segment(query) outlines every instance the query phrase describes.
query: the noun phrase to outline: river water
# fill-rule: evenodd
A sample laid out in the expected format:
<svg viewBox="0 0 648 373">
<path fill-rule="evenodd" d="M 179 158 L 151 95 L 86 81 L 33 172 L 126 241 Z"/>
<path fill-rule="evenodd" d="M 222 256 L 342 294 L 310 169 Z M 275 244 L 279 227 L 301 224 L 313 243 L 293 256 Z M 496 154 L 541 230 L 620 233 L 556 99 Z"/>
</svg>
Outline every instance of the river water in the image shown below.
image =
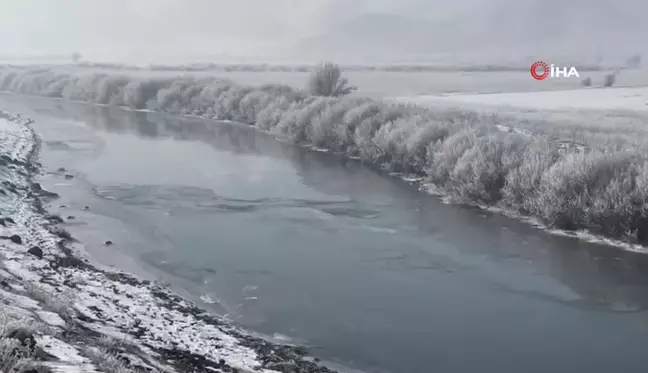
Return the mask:
<svg viewBox="0 0 648 373">
<path fill-rule="evenodd" d="M 39 99 L 1 95 L 0 108 L 17 111 L 33 117 L 44 142 L 41 157 L 47 172 L 65 167 L 72 180 L 48 172 L 41 178 L 45 186 L 63 196 L 50 207 L 69 219 L 65 227 L 85 244 L 85 249 L 101 263 L 157 276 L 206 307 L 253 331 L 286 341 L 307 344 L 315 356 L 366 372 L 413 373 L 446 372 L 644 372 L 648 363 L 648 257 L 549 234 L 513 220 L 470 208 L 449 205 L 397 179 L 378 174 L 354 162 L 284 144 L 244 126 Z M 114 246 L 103 246 L 104 240 L 113 240 Z"/>
</svg>

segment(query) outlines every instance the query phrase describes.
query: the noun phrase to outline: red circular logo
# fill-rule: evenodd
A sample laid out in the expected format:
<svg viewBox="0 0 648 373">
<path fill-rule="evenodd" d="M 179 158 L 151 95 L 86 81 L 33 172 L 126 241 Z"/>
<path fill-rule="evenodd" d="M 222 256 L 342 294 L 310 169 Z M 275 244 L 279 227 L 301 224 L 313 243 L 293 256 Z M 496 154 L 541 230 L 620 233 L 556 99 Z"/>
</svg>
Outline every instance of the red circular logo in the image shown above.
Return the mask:
<svg viewBox="0 0 648 373">
<path fill-rule="evenodd" d="M 531 65 L 530 72 L 532 77 L 537 80 L 543 80 L 547 78 L 550 72 L 550 70 L 548 64 L 542 61 L 537 61 Z"/>
</svg>

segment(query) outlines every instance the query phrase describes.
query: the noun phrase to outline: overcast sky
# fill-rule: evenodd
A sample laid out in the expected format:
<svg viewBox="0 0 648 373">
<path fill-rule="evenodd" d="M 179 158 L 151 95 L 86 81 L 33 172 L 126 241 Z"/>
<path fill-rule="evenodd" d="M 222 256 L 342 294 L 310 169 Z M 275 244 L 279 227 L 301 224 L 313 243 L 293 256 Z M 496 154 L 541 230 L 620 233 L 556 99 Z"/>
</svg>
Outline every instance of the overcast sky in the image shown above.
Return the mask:
<svg viewBox="0 0 648 373">
<path fill-rule="evenodd" d="M 643 4 L 645 0 L 565 0 L 561 1 L 543 0 L 0 0 L 0 54 L 42 54 L 79 52 L 91 59 L 119 61 L 133 60 L 145 56 L 152 60 L 170 55 L 196 56 L 200 55 L 270 53 L 306 37 L 320 33 L 340 21 L 373 12 L 387 13 L 427 19 L 446 18 L 461 12 L 473 12 L 477 18 L 486 10 L 493 8 L 509 17 L 508 10 L 523 4 L 547 5 L 556 11 L 545 11 L 543 17 L 559 14 L 561 6 L 581 3 L 584 19 L 596 3 L 603 2 L 610 4 Z"/>
<path fill-rule="evenodd" d="M 0 53 L 47 53 L 79 51 L 88 56 L 95 55 L 101 58 L 109 58 L 112 53 L 117 59 L 126 54 L 161 53 L 161 49 L 173 48 L 179 53 L 219 53 L 223 52 L 240 53 L 274 45 L 278 43 L 287 44 L 325 29 L 327 25 L 341 19 L 368 12 L 414 12 L 423 5 L 427 4 L 426 9 L 435 8 L 436 13 L 452 7 L 441 5 L 446 1 L 432 0 L 0 0 Z M 475 2 L 480 0 L 452 0 L 454 9 L 457 4 Z M 436 3 L 436 7 L 429 7 L 430 3 Z"/>
</svg>

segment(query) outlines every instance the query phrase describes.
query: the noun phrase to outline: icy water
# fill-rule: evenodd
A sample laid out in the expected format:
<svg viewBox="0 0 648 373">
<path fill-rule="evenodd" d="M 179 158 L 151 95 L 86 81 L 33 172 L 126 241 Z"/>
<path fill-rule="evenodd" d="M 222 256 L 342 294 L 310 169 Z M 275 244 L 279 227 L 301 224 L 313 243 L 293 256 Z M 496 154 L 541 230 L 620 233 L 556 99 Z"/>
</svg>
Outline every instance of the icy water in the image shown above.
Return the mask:
<svg viewBox="0 0 648 373">
<path fill-rule="evenodd" d="M 552 236 L 518 222 L 469 208 L 447 205 L 401 181 L 378 174 L 357 164 L 282 144 L 247 127 L 46 100 L 0 96 L 0 107 L 33 116 L 44 141 L 42 161 L 49 172 L 65 166 L 72 179 L 50 174 L 43 176 L 43 184 L 64 196 L 51 208 L 74 218 L 65 225 L 98 261 L 132 270 L 139 268 L 172 284 L 207 307 L 256 332 L 311 346 L 315 356 L 366 372 L 413 373 L 448 372 L 606 372 L 645 372 L 648 361 L 648 257 L 567 238 Z M 110 247 L 102 246 L 108 238 L 116 243 Z"/>
</svg>

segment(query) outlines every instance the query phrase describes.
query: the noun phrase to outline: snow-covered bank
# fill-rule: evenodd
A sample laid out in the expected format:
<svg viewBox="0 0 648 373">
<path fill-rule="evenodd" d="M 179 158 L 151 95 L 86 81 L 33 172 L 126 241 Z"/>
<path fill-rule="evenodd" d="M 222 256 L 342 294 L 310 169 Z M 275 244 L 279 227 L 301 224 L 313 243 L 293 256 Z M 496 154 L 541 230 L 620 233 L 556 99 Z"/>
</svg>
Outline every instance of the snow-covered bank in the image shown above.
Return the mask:
<svg viewBox="0 0 648 373">
<path fill-rule="evenodd" d="M 459 105 L 463 104 L 478 105 L 489 107 L 514 107 L 526 109 L 547 110 L 571 110 L 575 109 L 602 110 L 629 110 L 648 111 L 648 87 L 634 87 L 632 88 L 599 88 L 553 91 L 549 91 L 518 93 L 476 94 L 464 95 L 460 94 L 443 96 L 430 96 L 396 97 L 397 101 L 422 105 L 451 104 Z"/>
<path fill-rule="evenodd" d="M 10 371 L 14 363 L 46 365 L 55 371 L 89 371 L 108 372 L 153 371 L 273 372 L 277 371 L 316 372 L 333 372 L 304 359 L 303 348 L 276 345 L 250 335 L 205 312 L 161 285 L 140 280 L 125 273 L 108 271 L 94 266 L 83 255 L 83 245 L 58 226 L 61 217 L 46 214 L 44 203 L 57 196 L 44 190 L 34 180 L 40 170 L 37 160 L 40 143 L 27 119 L 2 113 L 0 117 L 0 176 L 2 180 L 0 196 L 0 300 L 3 304 L 0 320 L 0 370 Z"/>
</svg>

